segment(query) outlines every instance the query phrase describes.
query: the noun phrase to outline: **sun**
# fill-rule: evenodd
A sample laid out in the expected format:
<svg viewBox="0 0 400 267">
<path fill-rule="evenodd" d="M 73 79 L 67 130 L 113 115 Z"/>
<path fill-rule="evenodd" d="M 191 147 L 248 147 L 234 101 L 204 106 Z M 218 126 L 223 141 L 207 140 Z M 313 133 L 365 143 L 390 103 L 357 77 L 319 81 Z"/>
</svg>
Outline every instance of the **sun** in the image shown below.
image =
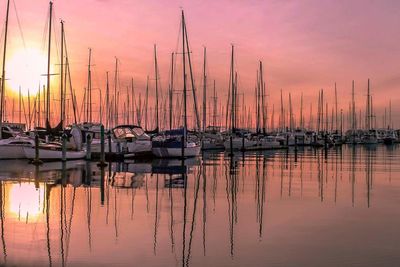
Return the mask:
<svg viewBox="0 0 400 267">
<path fill-rule="evenodd" d="M 30 96 L 37 94 L 39 86 L 45 84 L 46 80 L 46 76 L 44 75 L 47 71 L 47 58 L 40 50 L 32 48 L 28 48 L 15 51 L 10 57 L 11 58 L 7 60 L 6 67 L 7 88 L 11 89 L 14 93 L 18 94 L 20 87 L 22 95 L 27 96 L 29 91 Z"/>
</svg>

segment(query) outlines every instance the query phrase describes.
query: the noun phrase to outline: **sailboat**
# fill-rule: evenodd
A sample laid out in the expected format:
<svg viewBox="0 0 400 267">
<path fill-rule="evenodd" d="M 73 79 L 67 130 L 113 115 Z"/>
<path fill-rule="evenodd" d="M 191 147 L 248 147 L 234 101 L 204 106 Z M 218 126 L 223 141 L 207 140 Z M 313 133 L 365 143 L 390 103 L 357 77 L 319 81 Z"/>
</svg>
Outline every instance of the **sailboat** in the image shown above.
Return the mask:
<svg viewBox="0 0 400 267">
<path fill-rule="evenodd" d="M 83 141 L 81 129 L 77 126 L 72 126 L 71 129 L 65 132 L 66 140 L 66 146 L 65 157 L 67 160 L 71 160 L 82 159 L 86 156 L 86 152 L 83 148 L 82 139 Z M 61 160 L 63 157 L 62 144 L 59 142 L 49 142 L 45 143 L 40 141 L 38 148 L 39 158 L 46 161 Z M 22 147 L 26 158 L 31 160 L 35 159 L 36 153 L 35 143 L 31 145 Z"/>
<path fill-rule="evenodd" d="M 9 17 L 9 8 L 10 0 L 7 1 L 6 15 L 5 32 L 3 48 L 2 74 L 1 79 L 0 102 L 0 159 L 24 159 L 25 155 L 23 149 L 25 147 L 29 147 L 34 143 L 32 139 L 25 135 L 24 132 L 25 125 L 18 123 L 9 123 L 3 121 L 4 117 L 5 109 L 5 73 L 7 50 L 8 23 Z"/>
<path fill-rule="evenodd" d="M 371 120 L 373 116 L 372 113 L 372 108 L 370 90 L 370 81 L 368 78 L 367 98 L 366 118 L 366 131 L 364 132 L 361 140 L 363 144 L 370 145 L 374 145 L 378 143 L 378 134 L 376 130 L 372 128 L 372 120 Z"/>
<path fill-rule="evenodd" d="M 216 116 L 216 106 L 217 96 L 216 98 L 215 79 L 214 82 L 214 91 L 213 100 L 214 104 L 213 110 L 214 108 L 213 121 L 213 125 L 206 127 L 207 121 L 207 86 L 206 63 L 206 47 L 204 47 L 204 52 L 203 75 L 203 114 L 202 135 L 201 142 L 202 150 L 213 150 L 224 149 L 223 141 L 223 137 L 220 131 L 220 127 L 217 127 L 215 122 Z"/>
<path fill-rule="evenodd" d="M 230 89 L 232 92 L 230 93 L 231 97 L 230 101 L 227 102 L 231 104 L 230 120 L 231 118 L 231 128 L 226 137 L 224 143 L 225 150 L 233 151 L 234 150 L 246 150 L 246 148 L 254 146 L 256 143 L 256 141 L 250 139 L 250 133 L 246 131 L 239 131 L 236 128 L 236 114 L 237 108 L 236 104 L 237 90 L 237 75 L 235 75 L 234 64 L 234 47 L 232 44 L 231 56 L 230 79 Z M 229 100 L 229 95 L 228 98 Z"/>
<path fill-rule="evenodd" d="M 39 143 L 38 147 L 39 157 L 42 160 L 60 160 L 63 158 L 62 143 L 54 141 L 49 141 L 50 137 L 60 136 L 64 132 L 65 135 L 67 133 L 63 131 L 64 107 L 64 103 L 62 102 L 60 115 L 61 115 L 60 121 L 56 127 L 52 128 L 50 124 L 50 86 L 51 46 L 52 19 L 53 13 L 53 2 L 50 1 L 49 6 L 49 24 L 48 41 L 47 78 L 46 103 L 46 143 Z M 81 159 L 85 157 L 86 153 L 82 148 L 82 131 L 77 127 L 76 127 L 70 131 L 73 138 L 67 141 L 67 145 L 65 153 L 65 158 L 68 160 Z M 24 146 L 23 149 L 26 159 L 34 159 L 36 155 L 36 147 L 33 145 L 28 146 Z M 61 62 L 63 62 L 64 37 L 64 22 L 61 20 L 61 29 L 62 33 L 61 36 L 62 40 L 61 53 L 62 58 Z M 63 96 L 63 89 L 61 86 L 61 96 Z M 61 69 L 63 69 L 63 64 L 61 64 Z"/>
<path fill-rule="evenodd" d="M 190 51 L 186 52 L 186 48 L 189 50 L 189 45 L 187 37 L 186 27 L 184 13 L 183 9 L 181 14 L 182 20 L 182 45 L 183 53 L 182 51 L 183 65 L 183 86 L 184 118 L 184 124 L 183 128 L 174 130 L 166 131 L 161 135 L 153 139 L 152 146 L 152 152 L 156 157 L 165 158 L 170 158 L 177 157 L 182 158 L 191 157 L 195 157 L 200 154 L 201 148 L 199 144 L 193 140 L 188 139 L 187 109 L 187 89 L 186 80 L 187 76 L 186 71 L 186 56 L 187 54 L 190 69 L 190 73 L 192 80 L 192 89 L 195 93 L 193 82 L 192 72 L 191 70 Z M 194 102 L 196 107 L 196 99 L 194 96 Z M 196 117 L 197 119 L 197 109 L 195 107 Z M 198 119 L 197 122 L 199 124 Z"/>
</svg>

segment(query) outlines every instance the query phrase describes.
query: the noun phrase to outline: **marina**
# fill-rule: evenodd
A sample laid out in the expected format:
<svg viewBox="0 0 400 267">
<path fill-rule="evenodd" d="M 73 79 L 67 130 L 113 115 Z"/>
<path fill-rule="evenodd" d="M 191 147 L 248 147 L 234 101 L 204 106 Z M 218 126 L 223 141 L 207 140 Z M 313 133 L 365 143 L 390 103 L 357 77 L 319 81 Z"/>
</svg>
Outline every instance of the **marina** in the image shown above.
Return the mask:
<svg viewBox="0 0 400 267">
<path fill-rule="evenodd" d="M 400 137 L 398 85 L 399 44 L 392 36 L 399 36 L 398 3 L 361 3 L 366 12 L 361 14 L 359 0 L 339 5 L 333 1 L 276 2 L 272 1 L 221 1 L 205 3 L 171 1 L 168 5 L 158 0 L 147 2 L 122 1 L 115 3 L 104 1 L 78 2 L 0 0 L 0 14 L 3 24 L 0 43 L 0 266 L 329 266 L 400 266 L 400 257 L 398 252 L 400 213 L 398 209 L 400 186 Z"/>
</svg>

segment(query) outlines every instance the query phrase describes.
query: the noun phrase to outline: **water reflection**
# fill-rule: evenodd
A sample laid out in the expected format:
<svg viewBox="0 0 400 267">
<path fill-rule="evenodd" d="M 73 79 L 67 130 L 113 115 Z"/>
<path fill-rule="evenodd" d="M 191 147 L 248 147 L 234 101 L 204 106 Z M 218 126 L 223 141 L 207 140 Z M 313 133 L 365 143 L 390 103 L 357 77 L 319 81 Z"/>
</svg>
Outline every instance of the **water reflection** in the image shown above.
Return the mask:
<svg viewBox="0 0 400 267">
<path fill-rule="evenodd" d="M 400 219 L 400 214 L 391 208 L 397 206 L 400 186 L 398 161 L 400 152 L 397 148 L 380 146 L 371 148 L 347 146 L 330 150 L 300 149 L 296 151 L 275 151 L 229 155 L 221 153 L 204 153 L 200 159 L 176 160 L 131 161 L 111 164 L 105 168 L 98 168 L 96 164 L 83 161 L 60 163 L 46 163 L 38 168 L 21 161 L 0 162 L 1 224 L 2 264 L 67 266 L 84 265 L 119 265 L 128 266 L 135 262 L 141 265 L 164 266 L 193 266 L 216 265 L 242 266 L 249 262 L 254 266 L 278 263 L 288 266 L 296 266 L 300 264 L 335 266 L 339 261 L 324 261 L 322 257 L 311 257 L 318 249 L 313 245 L 329 238 L 330 242 L 321 247 L 332 246 L 329 256 L 336 255 L 341 263 L 347 263 L 353 256 L 344 254 L 338 257 L 335 248 L 354 244 L 360 237 L 361 229 L 371 227 L 369 220 L 378 229 L 392 229 Z M 346 244 L 329 235 L 332 224 L 345 236 Z M 374 248 L 377 259 L 383 260 L 382 255 L 391 256 L 390 251 Z M 367 258 L 359 257 L 354 261 L 368 266 Z M 392 220 L 384 219 L 377 221 L 376 214 L 383 216 L 390 214 Z M 284 252 L 301 250 L 303 254 L 290 256 Z M 399 240 L 395 239 L 385 245 L 390 247 Z M 371 249 L 366 242 L 363 249 Z M 309 240 L 303 239 L 305 233 L 309 236 Z M 354 223 L 361 228 L 354 229 Z"/>
</svg>

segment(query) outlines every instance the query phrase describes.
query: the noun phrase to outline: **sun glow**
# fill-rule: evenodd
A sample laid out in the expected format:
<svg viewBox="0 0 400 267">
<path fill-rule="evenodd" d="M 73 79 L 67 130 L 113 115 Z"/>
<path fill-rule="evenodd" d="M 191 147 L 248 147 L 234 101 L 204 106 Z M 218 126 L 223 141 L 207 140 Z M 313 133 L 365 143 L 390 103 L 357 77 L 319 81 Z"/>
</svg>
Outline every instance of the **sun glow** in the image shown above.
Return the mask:
<svg viewBox="0 0 400 267">
<path fill-rule="evenodd" d="M 6 71 L 6 75 L 7 79 L 6 83 L 9 89 L 11 89 L 14 93 L 18 94 L 20 87 L 22 95 L 27 96 L 29 91 L 30 95 L 35 95 L 38 91 L 39 85 L 45 84 L 46 80 L 46 76 L 43 75 L 46 73 L 47 61 L 47 57 L 41 52 L 37 49 L 29 48 L 31 49 L 24 49 L 18 50 L 7 60 Z"/>
<path fill-rule="evenodd" d="M 43 207 L 43 202 L 39 199 L 41 199 L 40 193 L 41 195 L 42 190 L 36 189 L 34 183 L 22 183 L 20 184 L 12 184 L 9 193 L 9 210 L 15 217 L 20 219 L 28 216 L 30 219 L 35 218 L 40 214 Z"/>
</svg>

